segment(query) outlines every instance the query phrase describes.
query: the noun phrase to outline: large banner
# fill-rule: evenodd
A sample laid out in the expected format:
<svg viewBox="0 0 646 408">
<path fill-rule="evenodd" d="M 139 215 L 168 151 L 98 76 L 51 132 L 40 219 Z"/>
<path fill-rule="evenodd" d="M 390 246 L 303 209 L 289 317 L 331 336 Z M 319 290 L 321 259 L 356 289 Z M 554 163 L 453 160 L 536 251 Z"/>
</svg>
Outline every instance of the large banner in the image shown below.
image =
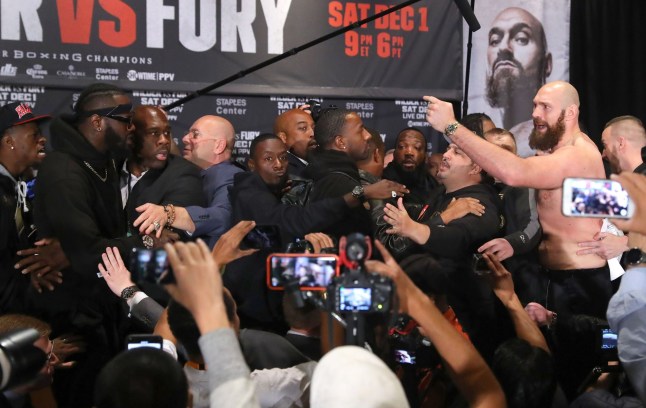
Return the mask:
<svg viewBox="0 0 646 408">
<path fill-rule="evenodd" d="M 388 8 L 395 2 L 324 0 L 0 0 L 0 84 L 80 89 L 93 81 L 108 81 L 125 88 L 165 93 L 194 91 L 349 24 Z M 220 94 L 275 95 L 295 95 L 313 97 L 381 98 L 416 98 L 429 93 L 446 99 L 459 100 L 462 94 L 462 44 L 461 17 L 452 0 L 432 0 L 419 2 L 238 80 L 218 90 Z"/>
<path fill-rule="evenodd" d="M 483 112 L 489 115 L 497 126 L 510 130 L 516 137 L 520 156 L 527 157 L 535 154 L 528 142 L 533 125 L 531 118 L 532 102 L 537 90 L 545 83 L 556 80 L 569 80 L 569 48 L 570 0 L 478 0 L 475 5 L 475 13 L 483 28 L 474 34 L 469 87 L 469 112 Z"/>
<path fill-rule="evenodd" d="M 275 118 L 287 110 L 295 108 L 305 103 L 307 98 L 288 96 L 252 96 L 206 95 L 195 101 L 180 106 L 171 110 L 168 115 L 173 131 L 173 138 L 178 145 L 182 147 L 182 138 L 196 119 L 204 115 L 213 114 L 225 117 L 232 122 L 236 131 L 236 138 L 234 155 L 239 162 L 244 163 L 248 155 L 251 141 L 261 133 L 272 132 Z M 328 98 L 318 98 L 324 107 L 334 105 L 357 112 L 367 126 L 377 130 L 384 140 L 387 148 L 393 148 L 397 134 L 406 127 L 418 127 L 425 134 L 429 151 L 442 152 L 446 145 L 442 136 L 431 128 L 425 120 L 426 103 L 419 98 L 412 99 L 379 100 Z M 58 114 L 71 112 L 71 107 L 80 94 L 80 90 L 74 90 L 20 85 L 0 85 L 0 106 L 12 101 L 19 101 L 29 103 L 37 114 L 45 113 Z M 134 104 L 167 105 L 187 95 L 185 92 L 177 92 L 142 90 L 135 90 L 130 93 Z M 48 135 L 48 130 L 46 126 L 43 131 Z"/>
</svg>

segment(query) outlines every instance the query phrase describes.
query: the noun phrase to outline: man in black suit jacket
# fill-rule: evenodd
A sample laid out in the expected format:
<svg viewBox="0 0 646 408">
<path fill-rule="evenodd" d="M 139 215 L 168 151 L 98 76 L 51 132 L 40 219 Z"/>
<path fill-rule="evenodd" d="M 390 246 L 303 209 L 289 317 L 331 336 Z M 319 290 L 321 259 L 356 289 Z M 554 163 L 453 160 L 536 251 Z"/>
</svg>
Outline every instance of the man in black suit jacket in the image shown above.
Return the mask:
<svg viewBox="0 0 646 408">
<path fill-rule="evenodd" d="M 274 133 L 286 144 L 288 151 L 288 173 L 291 178 L 301 178 L 305 177 L 305 169 L 308 165 L 307 156 L 317 145 L 314 135 L 314 121 L 311 115 L 303 110 L 299 109 L 292 109 L 283 113 L 276 118 L 274 125 Z"/>
<path fill-rule="evenodd" d="M 146 202 L 166 206 L 170 212 L 170 204 L 181 207 L 193 205 L 204 206 L 206 202 L 202 188 L 202 182 L 199 168 L 184 158 L 170 154 L 171 129 L 165 114 L 161 109 L 153 106 L 139 106 L 134 109 L 132 121 L 135 128 L 132 139 L 132 150 L 131 157 L 124 163 L 121 173 L 121 193 L 127 216 L 129 232 L 134 235 L 139 234 L 134 223 L 140 214 L 135 210 Z M 157 220 L 156 231 L 161 228 L 168 227 L 167 220 Z M 184 233 L 182 238 L 189 238 Z"/>
</svg>

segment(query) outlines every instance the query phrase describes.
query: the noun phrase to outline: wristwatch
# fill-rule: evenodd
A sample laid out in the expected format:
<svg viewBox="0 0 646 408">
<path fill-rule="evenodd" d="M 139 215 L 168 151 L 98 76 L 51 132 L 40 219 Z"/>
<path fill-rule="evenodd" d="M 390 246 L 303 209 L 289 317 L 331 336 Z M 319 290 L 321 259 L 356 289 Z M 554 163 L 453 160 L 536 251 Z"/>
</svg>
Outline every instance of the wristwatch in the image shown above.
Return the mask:
<svg viewBox="0 0 646 408">
<path fill-rule="evenodd" d="M 139 289 L 136 285 L 132 285 L 123 289 L 120 295 L 121 298 L 126 301 L 133 297 L 135 293 L 139 291 Z"/>
<path fill-rule="evenodd" d="M 629 250 L 625 253 L 624 261 L 625 259 L 626 266 L 629 266 L 641 264 L 646 264 L 646 253 L 639 248 L 633 248 Z"/>
<path fill-rule="evenodd" d="M 448 125 L 445 129 L 444 134 L 449 137 L 453 136 L 453 135 L 456 131 L 458 128 L 460 124 L 456 121 Z"/>
<path fill-rule="evenodd" d="M 153 238 L 149 235 L 143 235 L 142 237 L 142 241 L 145 248 L 148 249 L 152 249 L 154 245 L 154 243 Z"/>
<path fill-rule="evenodd" d="M 353 197 L 354 197 L 361 201 L 362 203 L 366 201 L 365 196 L 364 187 L 360 185 L 356 185 L 358 186 L 354 187 L 351 193 Z"/>
</svg>

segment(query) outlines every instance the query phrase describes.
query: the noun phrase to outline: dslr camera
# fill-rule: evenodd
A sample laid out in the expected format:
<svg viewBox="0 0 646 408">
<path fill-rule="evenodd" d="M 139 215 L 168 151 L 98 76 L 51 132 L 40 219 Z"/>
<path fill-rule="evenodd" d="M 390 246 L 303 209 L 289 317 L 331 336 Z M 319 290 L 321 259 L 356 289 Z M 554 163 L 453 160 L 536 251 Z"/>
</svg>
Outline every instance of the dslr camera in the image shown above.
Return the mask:
<svg viewBox="0 0 646 408">
<path fill-rule="evenodd" d="M 34 346 L 34 342 L 38 340 L 40 335 L 36 329 L 20 329 L 4 333 L 0 335 L 0 391 L 18 386 L 29 382 L 34 379 L 47 360 L 46 354 L 40 349 Z"/>
<path fill-rule="evenodd" d="M 328 287 L 327 294 L 330 309 L 337 313 L 387 313 L 391 310 L 394 288 L 392 281 L 388 278 L 365 271 L 363 264 L 365 260 L 369 258 L 371 253 L 371 244 L 369 238 L 359 233 L 355 233 L 341 239 L 339 247 L 341 261 L 345 268 L 345 272 L 334 280 Z"/>
</svg>

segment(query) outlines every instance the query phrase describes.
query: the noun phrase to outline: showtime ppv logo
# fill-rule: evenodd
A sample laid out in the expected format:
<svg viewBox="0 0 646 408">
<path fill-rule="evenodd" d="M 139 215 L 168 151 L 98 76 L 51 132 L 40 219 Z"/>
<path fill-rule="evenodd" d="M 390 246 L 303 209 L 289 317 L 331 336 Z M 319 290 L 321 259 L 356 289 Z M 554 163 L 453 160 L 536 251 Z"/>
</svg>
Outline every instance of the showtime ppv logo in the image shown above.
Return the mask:
<svg viewBox="0 0 646 408">
<path fill-rule="evenodd" d="M 154 81 L 173 81 L 175 75 L 174 73 L 156 72 L 141 72 L 134 70 L 129 70 L 127 73 L 127 78 L 131 81 L 143 80 Z"/>
</svg>

